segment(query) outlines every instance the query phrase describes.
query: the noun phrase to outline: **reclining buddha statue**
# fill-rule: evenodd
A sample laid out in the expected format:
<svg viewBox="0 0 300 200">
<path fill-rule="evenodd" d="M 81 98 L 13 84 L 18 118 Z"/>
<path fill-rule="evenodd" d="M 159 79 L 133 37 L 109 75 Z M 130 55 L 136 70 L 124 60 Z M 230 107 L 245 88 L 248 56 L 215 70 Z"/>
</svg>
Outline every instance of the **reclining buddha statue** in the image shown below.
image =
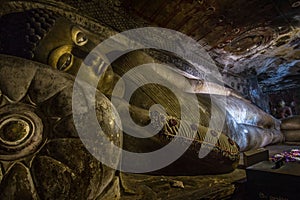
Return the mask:
<svg viewBox="0 0 300 200">
<path fill-rule="evenodd" d="M 151 75 L 158 75 L 182 93 L 187 103 L 194 94 L 197 98 L 197 108 L 185 107 L 191 113 L 198 112 L 201 117 L 198 124 L 191 121 L 181 120 L 181 106 L 172 91 L 157 84 L 146 84 L 135 91 L 128 102 L 124 100 L 124 90 L 128 85 L 122 78 L 126 73 L 140 65 L 160 62 L 143 49 L 127 53 L 108 66 L 104 66 L 102 58 L 95 57 L 96 62 L 87 62 L 85 58 L 99 43 L 118 32 L 101 25 L 101 21 L 75 13 L 73 8 L 60 8 L 52 4 L 32 3 L 26 1 L 14 2 L 7 1 L 1 11 L 0 76 L 0 159 L 0 181 L 1 199 L 7 198 L 13 193 L 15 198 L 27 197 L 35 199 L 106 199 L 119 198 L 116 191 L 119 187 L 118 178 L 115 174 L 115 170 L 95 159 L 85 147 L 78 136 L 72 115 L 72 91 L 75 77 L 82 65 L 88 72 L 88 77 L 80 77 L 83 82 L 100 79 L 97 86 L 96 104 L 99 108 L 96 113 L 99 122 L 103 127 L 103 133 L 114 145 L 131 152 L 142 153 L 155 151 L 175 140 L 183 144 L 187 142 L 192 143 L 180 158 L 167 166 L 147 173 L 158 175 L 192 175 L 229 173 L 237 167 L 240 152 L 283 141 L 283 136 L 280 131 L 280 122 L 231 90 L 201 79 L 192 79 L 184 73 L 174 70 L 159 68 L 150 68 Z M 126 131 L 133 127 L 130 120 L 118 116 L 113 110 L 117 109 L 120 115 L 128 109 L 134 123 L 144 126 L 160 127 L 157 134 L 146 138 L 132 137 L 115 124 L 121 123 Z M 217 105 L 214 109 L 217 114 L 216 120 L 225 117 L 225 123 L 221 130 L 211 129 L 209 124 L 212 117 L 212 103 L 210 95 L 226 96 L 225 113 Z M 120 151 L 115 152 L 113 147 L 99 151 L 111 154 L 113 164 L 117 166 L 122 156 Z M 199 149 L 209 147 L 210 151 L 205 157 L 199 158 Z M 164 113 L 150 108 L 159 103 L 164 109 Z M 149 77 L 136 74 L 145 84 Z M 188 81 L 190 88 L 182 88 L 180 83 Z M 184 135 L 177 135 L 181 126 Z M 114 104 L 109 102 L 116 93 Z M 134 80 L 130 80 L 129 84 L 138 85 Z M 117 93 L 114 89 L 118 82 L 119 86 Z M 16 190 L 14 185 L 21 189 Z M 103 56 L 109 57 L 109 53 Z"/>
</svg>

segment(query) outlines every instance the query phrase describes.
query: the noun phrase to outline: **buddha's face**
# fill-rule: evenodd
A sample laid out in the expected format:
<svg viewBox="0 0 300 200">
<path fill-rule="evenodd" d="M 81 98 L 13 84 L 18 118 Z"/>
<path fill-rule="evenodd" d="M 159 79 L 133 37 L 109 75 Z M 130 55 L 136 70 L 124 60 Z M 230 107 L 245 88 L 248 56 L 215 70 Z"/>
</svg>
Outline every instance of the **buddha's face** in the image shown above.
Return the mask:
<svg viewBox="0 0 300 200">
<path fill-rule="evenodd" d="M 92 49 L 100 42 L 96 35 L 78 26 L 74 25 L 69 21 L 63 18 L 60 18 L 55 21 L 55 24 L 49 32 L 39 43 L 34 53 L 36 61 L 47 64 L 57 69 L 71 74 L 76 75 L 81 65 L 85 58 Z M 98 57 L 94 59 L 98 62 L 90 63 L 85 63 L 86 71 L 89 77 L 82 77 L 86 82 L 93 81 L 99 81 L 98 88 L 104 93 L 111 93 L 111 86 L 112 82 L 116 82 L 114 74 L 111 67 L 107 67 L 101 62 L 104 62 L 102 58 Z M 106 72 L 103 75 L 102 72 Z"/>
<path fill-rule="evenodd" d="M 96 45 L 96 43 L 89 40 L 87 33 L 89 32 L 82 29 L 63 18 L 60 18 L 56 20 L 55 24 L 51 30 L 40 42 L 34 52 L 35 56 L 35 60 L 49 65 L 59 70 L 64 71 L 71 74 L 76 75 L 77 72 L 82 62 L 87 55 Z"/>
</svg>

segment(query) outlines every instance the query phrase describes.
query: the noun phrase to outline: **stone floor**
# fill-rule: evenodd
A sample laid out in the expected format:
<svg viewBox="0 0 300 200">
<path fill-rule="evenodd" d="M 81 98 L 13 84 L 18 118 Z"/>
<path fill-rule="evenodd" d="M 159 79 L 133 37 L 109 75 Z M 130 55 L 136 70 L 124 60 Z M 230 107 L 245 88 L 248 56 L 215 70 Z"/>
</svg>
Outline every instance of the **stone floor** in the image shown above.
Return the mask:
<svg viewBox="0 0 300 200">
<path fill-rule="evenodd" d="M 179 200 L 183 199 L 187 200 L 189 199 L 193 200 L 198 199 L 230 199 L 235 190 L 235 186 L 233 183 L 242 179 L 246 178 L 245 171 L 246 170 L 238 169 L 233 172 L 228 174 L 216 175 L 188 176 L 154 176 L 131 174 L 120 174 L 121 182 L 121 186 L 123 190 L 122 200 L 130 200 L 134 199 L 137 200 L 141 199 L 146 200 L 162 200 L 166 199 Z"/>
<path fill-rule="evenodd" d="M 246 189 L 246 174 L 244 169 L 237 169 L 231 173 L 219 175 L 184 176 L 156 176 L 121 173 L 120 175 L 122 195 L 121 200 L 160 200 L 168 199 L 173 200 L 179 200 L 183 199 L 186 200 L 209 199 L 223 199 L 242 200 L 246 199 L 247 194 Z M 294 148 L 300 148 L 300 143 L 295 143 L 291 144 L 279 144 L 266 147 L 269 151 L 270 157 L 276 153 L 290 150 Z"/>
</svg>

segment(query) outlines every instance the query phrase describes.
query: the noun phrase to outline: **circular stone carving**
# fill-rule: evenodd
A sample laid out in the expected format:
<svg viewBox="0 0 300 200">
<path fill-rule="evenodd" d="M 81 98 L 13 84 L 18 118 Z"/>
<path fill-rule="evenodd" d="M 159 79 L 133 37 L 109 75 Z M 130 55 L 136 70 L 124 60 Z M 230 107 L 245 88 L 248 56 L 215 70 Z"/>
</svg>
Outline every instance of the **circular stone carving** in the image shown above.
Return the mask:
<svg viewBox="0 0 300 200">
<path fill-rule="evenodd" d="M 23 119 L 23 116 L 17 116 L 11 115 L 6 119 L 1 122 L 0 127 L 0 141 L 5 144 L 10 145 L 17 145 L 23 142 L 27 137 L 31 135 L 34 129 L 34 125 L 29 120 Z"/>
<path fill-rule="evenodd" d="M 43 125 L 42 121 L 33 111 L 33 107 L 18 103 L 16 104 L 11 104 L 0 108 L 0 160 L 15 160 L 31 154 L 37 151 L 43 140 Z"/>
<path fill-rule="evenodd" d="M 77 135 L 72 116 L 72 97 L 73 79 L 68 75 L 31 61 L 9 56 L 0 56 L 0 92 L 1 96 L 0 111 L 0 199 L 99 199 L 111 192 L 113 196 L 118 196 L 118 186 L 115 182 L 115 170 L 107 167 L 92 156 L 86 149 Z M 96 113 L 105 135 L 116 145 L 120 146 L 122 138 L 120 130 L 115 123 L 108 124 L 107 121 L 118 121 L 118 117 L 113 114 L 110 101 L 99 92 L 96 96 L 96 103 L 100 105 Z M 118 163 L 120 154 L 113 152 L 108 145 L 107 148 L 97 150 L 112 154 L 112 162 Z M 103 105 L 107 108 L 101 109 Z"/>
</svg>

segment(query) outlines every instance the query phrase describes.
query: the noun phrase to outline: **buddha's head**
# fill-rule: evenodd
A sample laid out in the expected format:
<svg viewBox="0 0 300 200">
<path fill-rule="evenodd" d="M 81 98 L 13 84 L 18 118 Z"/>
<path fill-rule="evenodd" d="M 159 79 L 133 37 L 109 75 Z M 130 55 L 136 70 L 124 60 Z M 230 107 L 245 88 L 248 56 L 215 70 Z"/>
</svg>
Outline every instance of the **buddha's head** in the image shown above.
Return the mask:
<svg viewBox="0 0 300 200">
<path fill-rule="evenodd" d="M 26 11 L 25 12 L 13 13 L 6 15 L 1 18 L 1 53 L 13 55 L 37 61 L 51 66 L 58 69 L 75 75 L 81 63 L 88 53 L 94 48 L 96 44 L 90 40 L 87 35 L 88 32 L 80 27 L 73 24 L 66 19 L 48 10 L 38 9 Z"/>
<path fill-rule="evenodd" d="M 7 14 L 1 17 L 0 22 L 1 35 L 0 38 L 0 53 L 21 57 L 49 65 L 59 70 L 75 75 L 79 69 L 84 59 L 93 48 L 100 42 L 96 34 L 77 25 L 65 18 L 49 10 L 41 9 L 35 9 L 27 11 Z M 115 82 L 111 67 L 108 67 L 104 74 L 101 78 L 99 83 L 101 88 L 107 91 L 111 81 Z M 103 73 L 103 69 L 98 69 L 104 65 L 99 65 L 91 66 L 89 62 L 89 77 L 84 77 L 88 79 L 99 80 L 99 72 Z"/>
</svg>

